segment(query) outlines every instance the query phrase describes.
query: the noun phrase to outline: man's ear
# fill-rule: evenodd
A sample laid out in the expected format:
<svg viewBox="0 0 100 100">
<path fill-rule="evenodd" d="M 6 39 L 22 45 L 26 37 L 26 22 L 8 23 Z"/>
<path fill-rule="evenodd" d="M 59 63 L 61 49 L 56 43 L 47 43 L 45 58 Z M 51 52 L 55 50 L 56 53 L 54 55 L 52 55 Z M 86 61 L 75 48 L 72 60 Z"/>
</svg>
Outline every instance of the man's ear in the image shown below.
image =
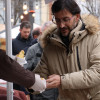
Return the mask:
<svg viewBox="0 0 100 100">
<path fill-rule="evenodd" d="M 21 32 L 21 29 L 18 30 Z"/>
<path fill-rule="evenodd" d="M 80 14 L 76 14 L 76 20 L 77 22 L 80 18 Z"/>
</svg>

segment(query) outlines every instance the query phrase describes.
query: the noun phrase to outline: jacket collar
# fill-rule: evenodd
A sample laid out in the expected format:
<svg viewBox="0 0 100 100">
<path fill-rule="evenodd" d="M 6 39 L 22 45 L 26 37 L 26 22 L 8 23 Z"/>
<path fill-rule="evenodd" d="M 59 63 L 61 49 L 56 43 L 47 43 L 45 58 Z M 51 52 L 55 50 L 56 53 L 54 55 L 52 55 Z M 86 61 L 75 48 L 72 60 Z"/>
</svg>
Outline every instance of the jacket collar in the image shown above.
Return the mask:
<svg viewBox="0 0 100 100">
<path fill-rule="evenodd" d="M 24 41 L 28 41 L 32 40 L 32 38 L 31 33 L 28 38 L 28 39 L 21 38 L 21 34 L 19 33 L 17 37 L 18 40 L 22 41 L 26 42 Z"/>
<path fill-rule="evenodd" d="M 88 34 L 87 30 L 84 28 L 86 27 L 84 23 L 80 20 L 79 21 L 77 27 L 71 31 L 69 36 L 69 40 L 73 42 L 71 43 L 77 43 L 78 42 Z"/>
<path fill-rule="evenodd" d="M 70 32 L 69 37 L 69 42 L 72 43 L 76 43 L 81 40 L 84 36 L 88 34 L 86 31 L 85 33 L 86 29 L 85 31 L 85 26 L 81 20 L 79 20 L 77 27 L 76 27 Z M 60 33 L 59 30 L 56 30 L 53 35 L 52 33 L 50 37 L 51 41 L 53 41 L 54 42 L 55 40 L 55 44 L 57 42 L 64 45 L 65 47 L 65 45 L 62 41 L 60 37 Z"/>
</svg>

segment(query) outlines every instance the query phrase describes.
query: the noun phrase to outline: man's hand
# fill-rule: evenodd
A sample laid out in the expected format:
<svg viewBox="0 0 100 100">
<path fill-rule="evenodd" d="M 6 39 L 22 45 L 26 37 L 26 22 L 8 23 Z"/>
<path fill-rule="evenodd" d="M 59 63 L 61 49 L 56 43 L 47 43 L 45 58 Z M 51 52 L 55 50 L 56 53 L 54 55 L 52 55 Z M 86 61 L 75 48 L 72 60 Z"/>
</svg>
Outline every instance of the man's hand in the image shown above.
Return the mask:
<svg viewBox="0 0 100 100">
<path fill-rule="evenodd" d="M 60 85 L 61 84 L 60 75 L 58 75 L 52 74 L 54 75 L 50 75 L 46 81 L 46 87 L 49 88 L 58 88 Z"/>
</svg>

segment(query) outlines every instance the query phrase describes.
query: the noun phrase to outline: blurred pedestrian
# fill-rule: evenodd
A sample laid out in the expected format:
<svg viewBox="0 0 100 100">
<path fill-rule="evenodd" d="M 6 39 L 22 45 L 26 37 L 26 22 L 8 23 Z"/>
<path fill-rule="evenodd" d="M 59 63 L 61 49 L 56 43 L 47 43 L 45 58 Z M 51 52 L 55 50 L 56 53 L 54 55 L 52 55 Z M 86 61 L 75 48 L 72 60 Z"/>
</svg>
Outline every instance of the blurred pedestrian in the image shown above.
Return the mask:
<svg viewBox="0 0 100 100">
<path fill-rule="evenodd" d="M 41 33 L 41 27 L 37 27 L 33 29 L 32 34 L 34 41 L 33 39 L 33 44 L 37 43 L 37 39 Z"/>
<path fill-rule="evenodd" d="M 16 38 L 14 40 L 13 38 L 12 45 L 12 51 L 13 55 L 14 55 L 18 54 L 21 50 L 25 50 L 24 51 L 26 55 L 27 50 L 33 43 L 33 38 L 31 34 L 31 26 L 30 22 L 26 21 L 23 21 L 20 26 L 20 32 Z M 15 34 L 16 34 L 16 33 L 15 32 Z"/>
</svg>

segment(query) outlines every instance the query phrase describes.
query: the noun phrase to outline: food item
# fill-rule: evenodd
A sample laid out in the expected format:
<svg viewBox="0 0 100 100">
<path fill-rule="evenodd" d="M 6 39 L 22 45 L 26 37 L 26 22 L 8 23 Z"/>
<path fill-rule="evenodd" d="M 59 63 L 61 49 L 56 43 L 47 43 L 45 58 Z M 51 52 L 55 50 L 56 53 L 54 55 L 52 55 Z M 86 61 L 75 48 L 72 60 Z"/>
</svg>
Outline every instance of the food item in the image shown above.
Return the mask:
<svg viewBox="0 0 100 100">
<path fill-rule="evenodd" d="M 41 80 L 44 80 L 44 78 L 41 78 Z"/>
<path fill-rule="evenodd" d="M 17 56 L 15 57 L 24 58 L 24 54 L 25 54 L 24 50 L 22 50 L 18 53 L 20 54 L 15 55 Z"/>
</svg>

